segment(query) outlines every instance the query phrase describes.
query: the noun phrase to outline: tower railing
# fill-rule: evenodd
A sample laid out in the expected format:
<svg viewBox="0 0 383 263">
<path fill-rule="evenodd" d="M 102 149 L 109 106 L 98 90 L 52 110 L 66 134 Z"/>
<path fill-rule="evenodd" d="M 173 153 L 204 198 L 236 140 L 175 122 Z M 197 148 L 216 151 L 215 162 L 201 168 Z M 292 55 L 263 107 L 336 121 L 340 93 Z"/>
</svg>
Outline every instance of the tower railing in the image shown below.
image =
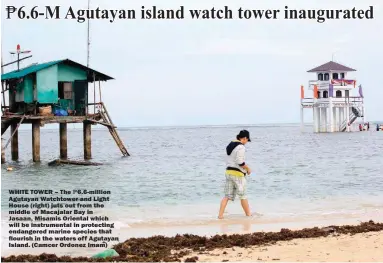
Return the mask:
<svg viewBox="0 0 383 263">
<path fill-rule="evenodd" d="M 313 90 L 314 86 L 317 85 L 319 89 L 328 88 L 331 83 L 331 79 L 329 80 L 310 80 L 309 83 L 308 88 L 309 90 Z M 339 83 L 333 83 L 333 86 L 339 88 L 349 88 L 349 86 L 353 86 L 355 84 Z"/>
<path fill-rule="evenodd" d="M 358 103 L 363 103 L 363 98 L 361 97 L 351 96 L 349 97 L 331 97 L 333 102 L 341 102 L 353 104 Z M 325 103 L 329 102 L 330 97 L 329 99 L 329 97 L 324 98 L 322 97 L 317 99 L 319 103 L 320 102 L 325 102 Z"/>
</svg>

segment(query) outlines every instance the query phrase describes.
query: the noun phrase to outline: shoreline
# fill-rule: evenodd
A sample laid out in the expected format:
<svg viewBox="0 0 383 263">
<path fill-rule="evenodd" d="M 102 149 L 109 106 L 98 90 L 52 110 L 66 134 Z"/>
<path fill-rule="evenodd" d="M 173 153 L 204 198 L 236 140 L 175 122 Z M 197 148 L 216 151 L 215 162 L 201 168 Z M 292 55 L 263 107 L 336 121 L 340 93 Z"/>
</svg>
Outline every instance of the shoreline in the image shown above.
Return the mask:
<svg viewBox="0 0 383 263">
<path fill-rule="evenodd" d="M 300 230 L 304 228 L 320 227 L 325 227 L 329 225 L 354 225 L 371 220 L 378 222 L 383 222 L 383 215 L 379 209 L 373 213 L 365 211 L 364 215 L 351 213 L 347 214 L 329 214 L 319 218 L 315 216 L 304 217 L 300 216 L 279 218 L 270 217 L 266 215 L 249 217 L 234 213 L 230 213 L 227 218 L 222 220 L 207 218 L 190 218 L 186 221 L 174 218 L 161 218 L 164 220 L 140 221 L 126 221 L 126 217 L 120 214 L 118 217 L 108 222 L 116 224 L 112 235 L 118 239 L 107 243 L 107 247 L 111 247 L 119 243 L 132 238 L 149 238 L 156 235 L 159 236 L 172 237 L 185 234 L 210 237 L 215 235 L 246 234 L 257 232 L 279 232 L 283 227 L 292 230 Z M 59 245 L 54 247 L 49 247 L 49 253 L 59 256 L 82 257 L 89 257 L 103 250 L 104 249 L 80 242 L 86 246 L 81 248 L 61 246 L 60 241 L 56 240 L 52 244 Z M 14 247 L 3 245 L 1 254 L 4 258 L 13 255 L 30 254 L 37 255 L 47 252 L 46 247 L 25 247 L 21 249 Z M 2 230 L 5 234 L 10 230 L 7 218 L 2 219 Z M 2 239 L 3 244 L 8 244 L 9 240 L 9 236 L 3 236 Z M 74 238 L 77 235 L 69 235 Z M 50 242 L 44 242 L 42 244 L 52 243 Z"/>
<path fill-rule="evenodd" d="M 173 261 L 200 261 L 195 258 L 197 254 L 202 255 L 212 251 L 222 251 L 229 248 L 239 247 L 246 250 L 256 247 L 263 247 L 277 244 L 279 242 L 284 242 L 294 240 L 307 240 L 330 239 L 339 236 L 349 235 L 354 236 L 360 234 L 372 232 L 379 233 L 379 239 L 383 234 L 383 223 L 376 223 L 371 220 L 357 225 L 344 225 L 336 226 L 332 225 L 320 228 L 318 227 L 306 228 L 299 230 L 291 230 L 283 228 L 278 232 L 256 232 L 248 234 L 217 235 L 210 237 L 187 234 L 170 237 L 158 236 L 154 236 L 147 238 L 131 238 L 112 247 L 119 253 L 119 257 L 106 259 L 105 261 L 135 262 L 142 261 L 146 262 Z M 98 260 L 86 257 L 75 257 L 63 256 L 59 257 L 54 254 L 48 254 L 44 253 L 39 255 L 25 255 L 2 257 L 1 262 L 22 262 L 26 261 L 33 262 L 55 262 L 59 261 L 74 262 L 95 262 Z M 218 262 L 218 258 L 214 260 Z M 383 258 L 379 260 L 383 261 Z"/>
</svg>

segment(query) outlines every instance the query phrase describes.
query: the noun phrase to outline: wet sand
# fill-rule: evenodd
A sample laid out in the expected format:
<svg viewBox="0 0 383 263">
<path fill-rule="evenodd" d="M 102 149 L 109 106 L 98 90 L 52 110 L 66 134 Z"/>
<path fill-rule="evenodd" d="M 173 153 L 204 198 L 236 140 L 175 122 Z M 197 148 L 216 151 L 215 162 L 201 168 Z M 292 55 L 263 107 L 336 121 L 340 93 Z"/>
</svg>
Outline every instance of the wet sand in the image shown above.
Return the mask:
<svg viewBox="0 0 383 263">
<path fill-rule="evenodd" d="M 383 261 L 381 249 L 383 232 L 383 223 L 377 223 L 370 221 L 355 225 L 350 225 L 307 228 L 295 231 L 284 228 L 277 232 L 257 232 L 249 234 L 217 235 L 210 237 L 194 235 L 178 235 L 174 237 L 155 236 L 147 238 L 131 238 L 112 247 L 119 253 L 119 257 L 106 259 L 106 261 L 153 262 L 163 261 L 167 262 L 176 261 L 222 261 L 226 260 L 235 261 L 255 261 L 259 260 L 266 261 L 282 260 L 289 261 Z M 37 262 L 52 262 L 63 261 L 67 262 L 92 261 L 89 257 L 71 257 L 65 256 L 59 257 L 54 254 L 42 254 L 37 256 L 27 255 L 11 256 L 2 258 L 2 262 Z"/>
</svg>

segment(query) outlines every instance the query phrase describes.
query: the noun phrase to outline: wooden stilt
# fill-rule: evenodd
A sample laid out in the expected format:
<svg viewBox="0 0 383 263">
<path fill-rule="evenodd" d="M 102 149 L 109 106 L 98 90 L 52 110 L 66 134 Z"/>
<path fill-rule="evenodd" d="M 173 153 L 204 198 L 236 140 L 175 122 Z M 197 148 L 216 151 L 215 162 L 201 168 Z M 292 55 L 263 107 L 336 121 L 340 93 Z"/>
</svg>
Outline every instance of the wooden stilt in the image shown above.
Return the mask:
<svg viewBox="0 0 383 263">
<path fill-rule="evenodd" d="M 67 123 L 61 123 L 59 124 L 60 134 L 60 159 L 65 160 L 68 158 L 67 149 Z"/>
<path fill-rule="evenodd" d="M 100 79 L 99 81 L 99 102 L 102 102 L 101 93 L 101 88 Z"/>
<path fill-rule="evenodd" d="M 32 122 L 32 146 L 33 162 L 40 162 L 40 121 L 36 121 Z"/>
<path fill-rule="evenodd" d="M 3 146 L 3 139 L 1 139 L 1 162 L 2 164 L 5 163 L 5 150 Z"/>
<path fill-rule="evenodd" d="M 11 126 L 11 137 L 12 135 L 11 142 L 11 153 L 12 159 L 13 161 L 17 161 L 19 158 L 18 141 L 18 133 L 17 129 L 18 127 L 17 123 L 12 123 Z"/>
<path fill-rule="evenodd" d="M 86 160 L 91 159 L 91 123 L 87 122 L 84 122 L 83 125 L 83 131 L 84 149 L 84 159 Z"/>
<path fill-rule="evenodd" d="M 2 82 L 2 100 L 3 98 L 2 102 L 2 106 L 6 106 L 5 101 L 5 95 L 4 86 L 4 82 Z M 2 111 L 4 115 L 4 110 L 6 110 L 2 108 Z"/>
</svg>

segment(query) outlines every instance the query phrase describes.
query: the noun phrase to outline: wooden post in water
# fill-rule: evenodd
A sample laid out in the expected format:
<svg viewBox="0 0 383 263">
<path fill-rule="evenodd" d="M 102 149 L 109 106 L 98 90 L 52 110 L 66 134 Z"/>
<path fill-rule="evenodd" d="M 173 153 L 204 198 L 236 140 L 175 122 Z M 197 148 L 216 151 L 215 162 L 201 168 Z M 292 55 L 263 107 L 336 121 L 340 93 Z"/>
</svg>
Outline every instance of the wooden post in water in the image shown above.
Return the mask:
<svg viewBox="0 0 383 263">
<path fill-rule="evenodd" d="M 87 160 L 91 159 L 91 123 L 86 121 L 84 121 L 83 124 L 83 131 L 84 149 L 84 159 Z"/>
<path fill-rule="evenodd" d="M 12 159 L 13 161 L 17 161 L 19 158 L 18 141 L 18 133 L 17 129 L 18 127 L 17 123 L 12 123 L 11 126 L 11 137 L 13 133 L 13 137 L 11 139 L 11 153 Z"/>
<path fill-rule="evenodd" d="M 1 164 L 5 163 L 5 150 L 3 146 L 3 138 L 1 138 Z"/>
<path fill-rule="evenodd" d="M 32 146 L 33 162 L 40 162 L 40 121 L 33 121 L 32 124 Z"/>
<path fill-rule="evenodd" d="M 67 123 L 61 123 L 59 124 L 60 144 L 60 159 L 65 160 L 68 158 L 67 151 Z"/>
</svg>

